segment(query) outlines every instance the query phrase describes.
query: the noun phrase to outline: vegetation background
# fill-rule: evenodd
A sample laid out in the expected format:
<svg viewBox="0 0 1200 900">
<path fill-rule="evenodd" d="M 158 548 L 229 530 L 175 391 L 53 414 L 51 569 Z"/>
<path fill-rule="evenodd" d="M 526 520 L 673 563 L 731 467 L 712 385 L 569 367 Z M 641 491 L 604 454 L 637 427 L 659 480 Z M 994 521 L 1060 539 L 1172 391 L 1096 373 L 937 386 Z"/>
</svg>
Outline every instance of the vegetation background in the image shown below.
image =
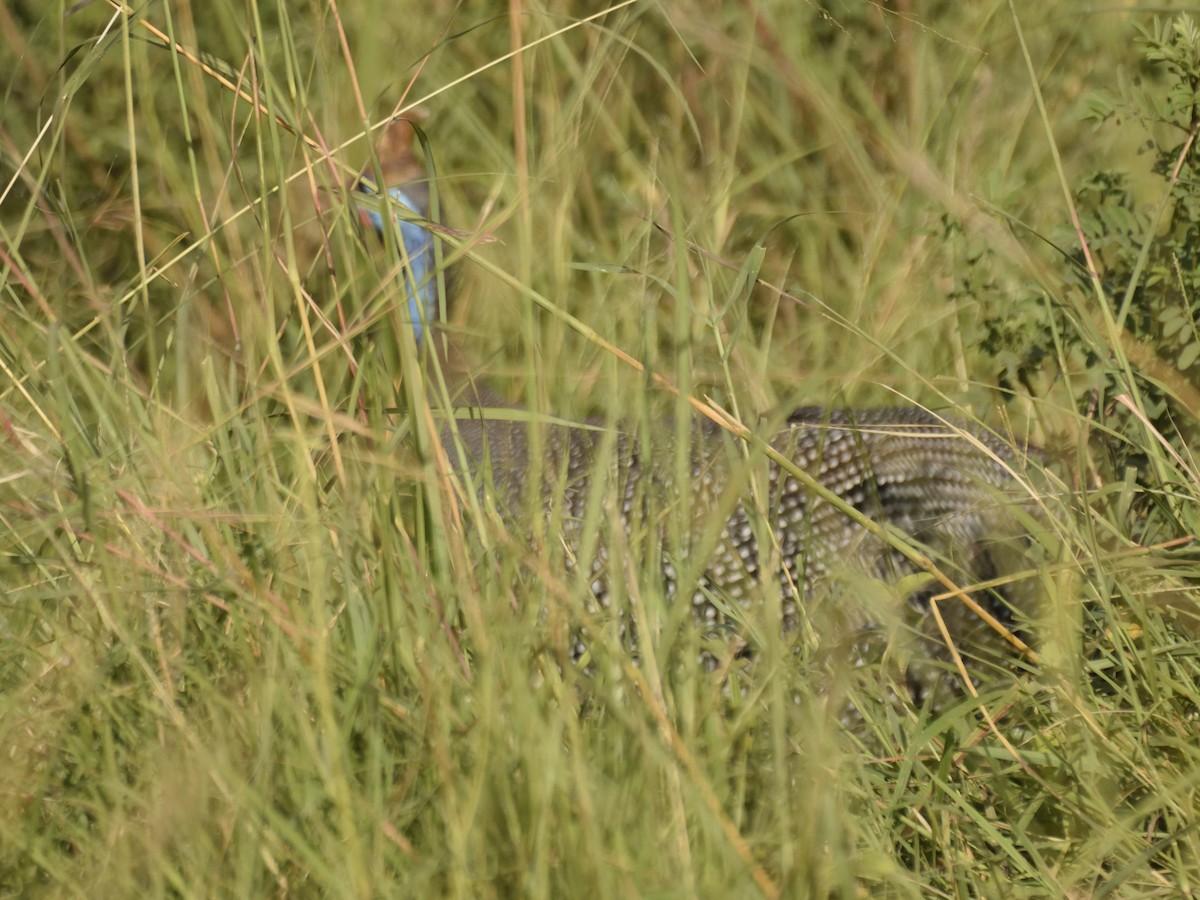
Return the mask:
<svg viewBox="0 0 1200 900">
<path fill-rule="evenodd" d="M 1194 532 L 1200 487 L 1191 450 L 1197 414 L 1195 108 L 1200 46 L 1186 19 L 1155 21 L 1135 4 L 700 2 L 630 0 L 603 8 L 580 4 L 179 2 L 51 4 L 17 1 L 1 5 L 0 230 L 0 896 L 1104 896 L 1190 896 L 1200 880 L 1200 791 Z M 424 420 L 397 269 L 362 239 L 345 188 L 384 122 L 417 106 L 460 265 L 449 331 L 498 389 L 534 410 L 653 419 L 681 402 L 605 349 L 608 341 L 694 396 L 715 398 L 749 420 L 798 405 L 921 402 L 1048 448 L 1044 562 L 1029 574 L 1048 598 L 1040 664 L 936 715 L 884 700 L 896 666 L 850 678 L 829 667 L 819 628 L 798 653 L 769 638 L 734 690 L 694 665 L 697 637 L 668 628 L 635 669 L 617 647 L 598 642 L 589 678 L 566 663 L 563 616 L 588 588 L 482 519 L 459 529 L 414 441 Z M 845 702 L 861 710 L 859 732 L 838 724 Z"/>
</svg>

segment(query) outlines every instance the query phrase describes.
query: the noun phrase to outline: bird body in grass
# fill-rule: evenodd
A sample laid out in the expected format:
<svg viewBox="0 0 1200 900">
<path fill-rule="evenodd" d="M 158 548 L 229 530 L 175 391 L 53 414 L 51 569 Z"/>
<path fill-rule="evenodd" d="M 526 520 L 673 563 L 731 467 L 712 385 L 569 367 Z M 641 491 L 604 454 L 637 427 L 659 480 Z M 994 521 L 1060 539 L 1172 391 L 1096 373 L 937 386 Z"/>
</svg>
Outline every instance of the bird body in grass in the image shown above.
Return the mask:
<svg viewBox="0 0 1200 900">
<path fill-rule="evenodd" d="M 905 586 L 922 570 L 913 560 L 927 557 L 961 586 L 992 579 L 1010 569 L 1016 509 L 1023 506 L 1014 474 L 1022 465 L 1023 453 L 981 427 L 968 426 L 917 407 L 862 409 L 801 408 L 763 441 L 773 452 L 747 454 L 738 439 L 714 422 L 697 417 L 680 447 L 673 422 L 650 428 L 597 422 L 545 424 L 495 412 L 493 397 L 468 390 L 466 406 L 480 407 L 442 429 L 446 454 L 464 482 L 515 524 L 530 503 L 543 508 L 564 551 L 564 565 L 588 578 L 595 611 L 606 609 L 621 590 L 614 573 L 612 540 L 587 512 L 595 503 L 610 503 L 624 541 L 649 538 L 659 549 L 665 595 L 689 594 L 694 616 L 705 629 L 735 628 L 771 579 L 780 586 L 783 627 L 793 629 L 804 616 L 806 601 L 830 588 L 847 571 Z M 404 181 L 385 181 L 391 199 L 363 217 L 382 232 L 387 208 L 400 215 L 396 232 L 409 266 L 408 293 L 410 312 L 419 340 L 436 317 L 432 237 L 411 215 L 428 216 L 428 186 L 412 181 L 421 170 L 412 153 L 409 125 L 395 122 L 380 154 L 384 169 L 409 175 Z M 994 625 L 1011 625 L 1028 609 L 1001 590 L 979 598 L 994 624 L 988 626 L 959 602 L 939 616 L 955 637 L 998 646 L 1003 642 Z M 920 588 L 904 588 L 899 600 L 933 656 L 945 656 L 944 643 L 930 613 L 930 597 L 946 589 L 925 579 Z M 910 688 L 918 699 L 927 695 L 942 674 L 910 677 Z M 751 483 L 758 459 L 766 459 L 764 488 L 755 492 Z M 850 617 L 865 634 L 878 626 L 868 611 Z M 586 653 L 583 640 L 575 637 L 573 657 Z M 687 485 L 676 484 L 676 472 L 688 475 Z"/>
</svg>

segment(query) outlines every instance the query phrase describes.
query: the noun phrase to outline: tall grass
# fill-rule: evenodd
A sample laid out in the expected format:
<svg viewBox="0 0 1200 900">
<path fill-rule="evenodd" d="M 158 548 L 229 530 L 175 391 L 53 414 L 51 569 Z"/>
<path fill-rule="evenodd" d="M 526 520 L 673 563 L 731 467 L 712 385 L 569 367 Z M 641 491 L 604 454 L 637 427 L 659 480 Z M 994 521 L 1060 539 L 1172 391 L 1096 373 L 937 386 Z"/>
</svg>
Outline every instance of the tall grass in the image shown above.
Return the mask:
<svg viewBox="0 0 1200 900">
<path fill-rule="evenodd" d="M 1084 398 L 1127 364 L 1112 355 L 1097 298 L 1078 289 L 1062 259 L 1078 251 L 1065 198 L 1098 169 L 1145 170 L 1127 131 L 1083 121 L 1088 96 L 1139 65 L 1131 11 L 955 3 L 892 14 L 875 5 L 623 3 L 598 16 L 512 4 L 301 5 L 269 2 L 5 8 L 0 259 L 0 513 L 4 535 L 0 629 L 0 891 L 9 896 L 979 896 L 1175 896 L 1196 890 L 1197 853 L 1195 558 L 1163 544 L 1192 532 L 1198 491 L 1192 460 L 1171 456 L 1150 427 L 1122 433 L 1146 461 L 1143 472 L 1106 466 Z M 369 158 L 369 130 L 418 103 L 459 270 L 449 332 L 495 387 L 532 411 L 650 422 L 709 396 L 749 423 L 801 404 L 919 402 L 1049 448 L 1043 564 L 1030 575 L 1046 598 L 1041 664 L 934 715 L 886 699 L 902 687 L 903 658 L 858 674 L 840 670 L 820 609 L 797 649 L 761 621 L 763 652 L 713 675 L 693 665 L 702 637 L 666 601 L 645 548 L 625 547 L 633 605 L 657 625 L 634 666 L 615 626 L 597 623 L 587 673 L 569 663 L 569 629 L 588 587 L 567 569 L 549 523 L 534 547 L 444 489 L 429 438 L 434 422 L 404 318 L 399 267 L 360 238 L 345 184 Z M 1044 328 L 1057 348 L 1015 393 L 995 386 L 1016 352 L 991 348 L 983 323 L 1006 318 L 1016 330 Z M 600 495 L 586 527 L 612 530 Z M 1140 202 L 1155 203 L 1160 183 L 1140 175 Z M 865 723 L 851 733 L 838 720 L 849 702 Z M 618 361 L 607 343 L 642 361 L 645 373 Z"/>
</svg>

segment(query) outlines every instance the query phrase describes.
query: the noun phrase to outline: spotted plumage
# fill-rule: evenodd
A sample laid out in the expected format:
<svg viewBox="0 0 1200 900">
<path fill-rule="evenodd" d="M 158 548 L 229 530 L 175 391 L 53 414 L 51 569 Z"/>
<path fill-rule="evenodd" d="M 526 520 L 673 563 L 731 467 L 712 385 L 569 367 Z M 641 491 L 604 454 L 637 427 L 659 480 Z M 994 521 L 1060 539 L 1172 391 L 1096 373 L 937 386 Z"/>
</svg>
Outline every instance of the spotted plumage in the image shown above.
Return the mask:
<svg viewBox="0 0 1200 900">
<path fill-rule="evenodd" d="M 586 578 L 594 613 L 611 609 L 627 575 L 614 561 L 614 542 L 640 545 L 661 558 L 660 576 L 668 598 L 687 591 L 695 619 L 709 632 L 732 627 L 767 590 L 779 590 L 783 629 L 795 628 L 813 596 L 835 592 L 846 575 L 856 573 L 892 585 L 907 584 L 917 570 L 903 553 L 804 485 L 788 468 L 750 453 L 716 424 L 699 418 L 690 426 L 686 447 L 675 446 L 671 421 L 643 432 L 602 423 L 534 424 L 486 411 L 499 401 L 471 387 L 460 396 L 473 411 L 442 429 L 443 448 L 465 485 L 520 533 L 540 532 L 529 515 L 553 527 L 566 570 Z M 796 410 L 768 441 L 773 448 L 863 516 L 916 542 L 961 584 L 986 579 L 1005 569 L 1015 508 L 1022 505 L 1013 476 L 1023 454 L 984 429 L 954 423 L 919 408 L 830 410 L 815 407 Z M 396 230 L 411 265 L 407 301 L 419 337 L 433 317 L 432 238 L 421 226 L 405 220 Z M 387 185 L 396 206 L 427 216 L 428 188 L 409 183 L 421 174 L 405 124 L 391 130 L 383 170 L 405 173 L 405 183 Z M 899 599 L 935 658 L 942 643 L 929 619 L 930 587 L 905 587 Z M 977 637 L 988 630 L 959 603 L 943 615 L 956 635 Z M 987 593 L 983 604 L 1001 622 L 1014 622 L 1011 594 Z M 855 631 L 867 636 L 881 624 L 866 607 L 847 615 Z M 915 675 L 914 695 L 921 696 L 936 677 Z M 587 652 L 583 630 L 574 639 L 573 657 Z M 365 217 L 378 230 L 384 221 L 372 207 Z M 687 485 L 675 483 L 675 472 L 690 473 Z M 611 520 L 596 524 L 597 503 Z"/>
<path fill-rule="evenodd" d="M 916 571 L 902 554 L 811 491 L 775 461 L 744 459 L 731 436 L 706 419 L 694 422 L 686 452 L 691 476 L 686 499 L 667 473 L 676 471 L 679 448 L 663 436 L 675 433 L 667 422 L 648 440 L 617 432 L 605 450 L 606 428 L 600 423 L 537 426 L 508 419 L 486 419 L 486 409 L 447 427 L 442 438 L 466 485 L 517 528 L 526 527 L 525 510 L 539 509 L 556 524 L 569 569 L 581 550 L 589 505 L 619 497 L 614 508 L 622 541 L 648 540 L 663 553 L 661 578 L 668 597 L 678 595 L 680 571 L 692 564 L 691 604 L 696 620 L 709 629 L 725 626 L 730 608 L 746 610 L 763 595 L 764 579 L 779 585 L 784 629 L 794 628 L 806 598 L 829 587 L 842 574 L 855 571 L 893 584 Z M 1011 549 L 1008 537 L 1014 533 L 1014 510 L 1023 506 L 1012 475 L 1021 455 L 1010 445 L 982 429 L 964 427 L 915 407 L 850 410 L 799 409 L 769 443 L 861 514 L 914 539 L 963 585 L 988 577 L 1004 566 L 994 551 Z M 613 586 L 609 551 L 601 528 L 586 570 L 598 610 L 610 608 Z M 765 473 L 766 493 L 757 510 L 746 481 L 754 472 Z M 680 544 L 671 544 L 672 516 L 686 507 L 691 513 Z M 999 619 L 1012 619 L 1004 596 L 988 594 L 983 601 Z M 918 618 L 925 617 L 927 592 L 904 597 Z M 955 608 L 945 616 L 972 631 L 969 615 Z M 540 428 L 541 457 L 531 457 L 531 428 Z M 869 630 L 878 624 L 860 614 L 857 627 Z M 769 534 L 774 546 L 760 547 L 760 538 Z M 762 571 L 768 559 L 776 560 L 772 572 Z"/>
</svg>

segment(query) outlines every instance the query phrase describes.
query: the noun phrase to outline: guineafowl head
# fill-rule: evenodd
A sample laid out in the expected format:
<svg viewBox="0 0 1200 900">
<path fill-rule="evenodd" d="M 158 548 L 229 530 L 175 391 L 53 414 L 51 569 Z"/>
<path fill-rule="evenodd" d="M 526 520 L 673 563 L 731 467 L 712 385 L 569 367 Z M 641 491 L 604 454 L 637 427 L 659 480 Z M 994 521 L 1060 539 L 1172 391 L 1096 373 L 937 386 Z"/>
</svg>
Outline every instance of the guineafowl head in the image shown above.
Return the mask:
<svg viewBox="0 0 1200 900">
<path fill-rule="evenodd" d="M 355 184 L 355 191 L 372 199 L 358 205 L 359 219 L 383 240 L 396 239 L 400 257 L 406 265 L 405 279 L 409 316 L 417 343 L 421 343 L 427 325 L 437 319 L 437 276 L 433 234 L 420 220 L 428 221 L 430 211 L 430 189 L 426 170 L 412 151 L 414 127 L 406 120 L 396 120 L 389 125 L 378 148 L 377 157 L 385 191 L 380 191 L 373 168 L 368 168 Z"/>
</svg>

